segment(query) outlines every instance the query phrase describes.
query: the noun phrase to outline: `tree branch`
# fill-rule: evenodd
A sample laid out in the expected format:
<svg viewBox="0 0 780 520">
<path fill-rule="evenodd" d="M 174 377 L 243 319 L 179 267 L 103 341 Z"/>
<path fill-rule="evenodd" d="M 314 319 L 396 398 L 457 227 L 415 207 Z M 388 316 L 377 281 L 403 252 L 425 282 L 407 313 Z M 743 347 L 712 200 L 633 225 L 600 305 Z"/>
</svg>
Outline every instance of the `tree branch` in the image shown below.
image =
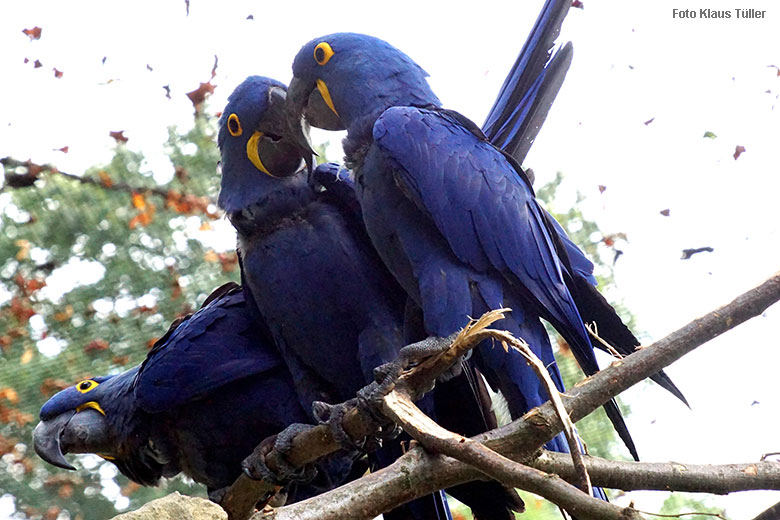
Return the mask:
<svg viewBox="0 0 780 520">
<path fill-rule="evenodd" d="M 556 476 L 546 473 L 511 460 L 493 451 L 483 444 L 448 431 L 424 414 L 407 396 L 400 392 L 392 391 L 384 399 L 385 410 L 388 416 L 404 427 L 405 431 L 418 441 L 430 452 L 443 454 L 470 465 L 485 475 L 510 487 L 518 487 L 537 494 L 552 501 L 582 519 L 605 520 L 617 520 L 635 518 L 641 518 L 635 511 L 623 508 L 595 498 Z M 580 476 L 577 471 L 570 471 L 569 475 L 579 481 Z M 577 467 L 569 456 L 568 470 L 572 470 Z M 574 449 L 580 450 L 575 443 Z"/>
<path fill-rule="evenodd" d="M 503 318 L 506 309 L 499 309 L 487 313 L 474 323 L 469 324 L 454 340 L 451 348 L 440 354 L 424 361 L 402 375 L 405 389 L 415 400 L 431 387 L 431 382 L 452 366 L 460 357 L 487 337 L 484 330 L 492 323 Z M 228 512 L 229 520 L 246 520 L 251 516 L 258 501 L 269 497 L 277 488 L 273 485 L 263 481 L 253 480 L 242 473 L 227 492 L 221 503 L 222 507 Z M 287 460 L 294 466 L 298 467 L 311 463 L 340 449 L 340 445 L 334 438 L 329 427 L 325 425 L 320 425 L 312 429 L 302 432 L 293 438 L 291 448 L 286 455 Z M 357 408 L 353 407 L 344 414 L 343 427 L 346 433 L 355 441 L 375 433 L 375 422 L 372 418 L 364 416 Z M 271 470 L 279 469 L 274 461 L 278 453 L 274 449 L 266 456 L 266 462 Z"/>
<path fill-rule="evenodd" d="M 594 484 L 604 487 L 626 490 L 654 490 L 700 492 L 723 494 L 740 491 L 765 489 L 780 490 L 780 462 L 761 462 L 738 464 L 714 465 L 698 465 L 673 462 L 661 463 L 653 463 L 613 461 L 591 456 L 585 456 L 584 461 Z M 559 475 L 567 481 L 574 476 L 572 464 L 567 455 L 544 450 L 539 457 L 528 464 L 539 470 Z"/>
<path fill-rule="evenodd" d="M 563 397 L 567 409 L 574 420 L 582 418 L 622 391 L 660 370 L 702 344 L 751 318 L 761 314 L 766 308 L 780 299 L 780 272 L 760 285 L 741 295 L 730 303 L 694 321 L 648 347 L 635 352 L 575 386 Z M 438 490 L 482 477 L 476 469 L 446 456 L 428 454 L 416 446 L 390 466 L 325 494 L 277 510 L 277 520 L 314 518 L 325 519 L 368 519 L 403 503 Z M 547 403 L 506 426 L 474 438 L 492 449 L 515 460 L 526 460 L 562 428 L 551 404 Z"/>
<path fill-rule="evenodd" d="M 528 346 L 526 342 L 514 337 L 506 331 L 497 331 L 503 345 L 505 349 L 512 348 L 520 352 L 543 383 L 549 395 L 551 404 L 563 426 L 563 430 L 570 450 L 570 456 L 574 466 L 576 477 L 573 481 L 577 487 L 588 495 L 592 495 L 592 489 L 591 480 L 583 461 L 583 457 L 573 422 L 567 412 L 557 389 L 548 372 L 547 368 Z"/>
<path fill-rule="evenodd" d="M 215 219 L 219 216 L 204 209 L 209 204 L 216 204 L 206 196 L 197 196 L 170 189 L 165 189 L 153 186 L 147 187 L 133 186 L 125 182 L 114 181 L 107 176 L 103 178 L 94 178 L 86 175 L 80 176 L 59 170 L 56 166 L 48 164 L 39 165 L 30 161 L 21 161 L 8 157 L 0 159 L 0 163 L 6 168 L 14 168 L 23 167 L 27 169 L 27 173 L 23 174 L 10 173 L 6 172 L 6 183 L 4 187 L 9 186 L 15 188 L 27 187 L 33 185 L 34 181 L 38 179 L 41 173 L 57 174 L 74 181 L 103 189 L 117 191 L 129 194 L 152 194 L 163 198 L 166 204 L 173 208 L 181 207 L 196 209 L 210 218 Z M 192 211 L 182 211 L 187 214 Z"/>
<path fill-rule="evenodd" d="M 10 157 L 0 158 L 0 163 L 6 168 L 15 168 L 22 167 L 27 168 L 27 174 L 11 174 L 13 175 L 29 177 L 33 180 L 37 179 L 41 173 L 57 174 L 80 183 L 95 186 L 104 189 L 114 190 L 129 193 L 151 193 L 166 198 L 168 195 L 168 190 L 155 187 L 134 187 L 124 182 L 117 182 L 112 180 L 108 182 L 101 179 L 97 179 L 87 176 L 81 176 L 69 173 L 59 170 L 56 166 L 49 164 L 44 164 L 40 165 L 29 161 L 20 161 Z"/>
</svg>

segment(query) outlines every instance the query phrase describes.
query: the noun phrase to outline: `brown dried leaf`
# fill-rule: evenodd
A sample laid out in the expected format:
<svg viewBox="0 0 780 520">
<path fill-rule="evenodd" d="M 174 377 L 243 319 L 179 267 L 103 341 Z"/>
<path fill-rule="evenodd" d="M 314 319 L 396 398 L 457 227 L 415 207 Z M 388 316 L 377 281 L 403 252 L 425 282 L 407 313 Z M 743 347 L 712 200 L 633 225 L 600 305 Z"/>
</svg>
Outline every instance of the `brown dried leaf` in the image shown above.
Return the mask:
<svg viewBox="0 0 780 520">
<path fill-rule="evenodd" d="M 152 222 L 155 211 L 155 206 L 149 203 L 147 211 L 141 212 L 131 219 L 127 226 L 131 229 L 134 229 L 139 226 L 144 227 L 148 226 Z"/>
<path fill-rule="evenodd" d="M 31 294 L 40 289 L 46 286 L 45 280 L 31 279 L 26 282 L 24 290 L 26 294 Z"/>
<path fill-rule="evenodd" d="M 143 194 L 136 192 L 132 192 L 131 196 L 131 200 L 133 207 L 139 210 L 143 211 L 147 209 L 147 203 L 145 198 Z"/>
<path fill-rule="evenodd" d="M 55 151 L 59 151 L 66 154 L 69 152 L 69 146 L 63 146 L 63 147 L 56 149 L 53 150 Z"/>
<path fill-rule="evenodd" d="M 20 359 L 20 363 L 21 365 L 25 365 L 29 363 L 33 359 L 34 355 L 34 351 L 32 349 L 28 348 L 23 353 Z"/>
<path fill-rule="evenodd" d="M 42 62 L 41 64 L 40 60 L 36 59 L 34 62 L 34 68 L 41 68 L 42 66 Z"/>
<path fill-rule="evenodd" d="M 98 176 L 101 182 L 104 186 L 108 188 L 112 187 L 114 183 L 110 176 L 109 175 L 105 170 L 101 170 L 98 172 Z"/>
<path fill-rule="evenodd" d="M 52 70 L 53 70 L 55 78 L 59 79 L 60 78 L 63 76 L 63 72 L 58 70 L 57 68 L 53 68 Z"/>
<path fill-rule="evenodd" d="M 19 397 L 17 391 L 11 387 L 6 387 L 0 390 L 0 399 L 5 399 L 11 404 L 17 404 L 19 401 Z"/>
<path fill-rule="evenodd" d="M 101 339 L 94 340 L 84 347 L 84 352 L 88 354 L 104 351 L 109 349 L 109 344 L 105 340 Z"/>
<path fill-rule="evenodd" d="M 661 215 L 666 216 L 670 216 L 670 209 L 666 208 L 668 209 L 661 210 L 660 213 Z"/>
<path fill-rule="evenodd" d="M 53 319 L 56 321 L 61 322 L 65 321 L 71 318 L 74 312 L 73 306 L 68 304 L 62 311 L 58 312 L 53 315 Z"/>
<path fill-rule="evenodd" d="M 25 298 L 23 299 L 16 295 L 11 300 L 9 307 L 11 314 L 21 323 L 27 323 L 31 317 L 35 314 L 35 311 L 31 308 L 29 300 Z"/>
<path fill-rule="evenodd" d="M 24 28 L 23 33 L 29 37 L 31 41 L 40 39 L 42 31 L 41 27 L 36 26 L 31 29 L 25 29 Z"/>
<path fill-rule="evenodd" d="M 118 143 L 126 143 L 129 139 L 123 135 L 123 131 L 112 131 L 108 134 Z"/>
<path fill-rule="evenodd" d="M 58 492 L 59 497 L 65 499 L 72 497 L 74 490 L 73 486 L 69 484 L 63 484 L 63 485 L 59 487 Z"/>
<path fill-rule="evenodd" d="M 48 397 L 72 385 L 61 379 L 47 378 L 41 383 L 40 391 L 44 396 Z"/>
<path fill-rule="evenodd" d="M 24 239 L 20 239 L 15 242 L 15 246 L 19 248 L 19 249 L 15 257 L 17 261 L 21 261 L 28 258 L 30 249 L 31 249 L 31 244 L 28 240 Z"/>
<path fill-rule="evenodd" d="M 214 86 L 209 82 L 205 83 L 200 83 L 200 85 L 197 89 L 190 92 L 186 94 L 192 103 L 196 111 L 196 112 L 200 112 L 203 103 L 208 95 L 214 92 Z"/>
<path fill-rule="evenodd" d="M 739 146 L 736 146 L 734 154 L 733 153 L 734 161 L 738 159 L 742 153 L 746 151 L 745 147 L 741 145 L 737 145 Z"/>
<path fill-rule="evenodd" d="M 60 507 L 52 505 L 46 511 L 43 515 L 43 520 L 56 520 L 62 510 Z"/>
<path fill-rule="evenodd" d="M 189 179 L 189 174 L 187 170 L 182 166 L 181 167 L 180 165 L 175 167 L 175 169 L 174 173 L 176 178 L 182 183 L 186 183 Z"/>
<path fill-rule="evenodd" d="M 238 264 L 238 258 L 235 252 L 229 253 L 219 253 L 219 260 L 222 266 L 223 272 L 233 272 L 237 268 Z"/>
<path fill-rule="evenodd" d="M 134 482 L 130 481 L 126 486 L 122 487 L 120 492 L 123 496 L 128 497 L 131 495 L 141 487 L 140 485 Z"/>
</svg>

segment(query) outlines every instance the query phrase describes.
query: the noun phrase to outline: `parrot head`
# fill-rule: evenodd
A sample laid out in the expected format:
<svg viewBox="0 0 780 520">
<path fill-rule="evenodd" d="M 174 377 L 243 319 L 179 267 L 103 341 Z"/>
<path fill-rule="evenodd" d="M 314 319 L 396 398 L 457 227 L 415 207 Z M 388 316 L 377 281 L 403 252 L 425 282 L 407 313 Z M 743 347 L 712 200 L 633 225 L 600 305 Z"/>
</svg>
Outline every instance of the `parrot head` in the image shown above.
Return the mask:
<svg viewBox="0 0 780 520">
<path fill-rule="evenodd" d="M 353 138 L 369 137 L 374 121 L 383 111 L 392 106 L 437 106 L 441 104 L 426 81 L 427 73 L 404 53 L 382 40 L 367 35 L 351 33 L 338 33 L 314 39 L 303 46 L 293 61 L 293 78 L 287 91 L 286 115 L 291 135 L 302 148 L 309 146 L 307 135 L 308 125 L 331 130 L 347 130 Z"/>
<path fill-rule="evenodd" d="M 250 76 L 233 91 L 219 121 L 218 143 L 221 153 L 221 187 L 218 205 L 229 213 L 240 211 L 253 203 L 266 191 L 281 179 L 289 178 L 302 170 L 303 166 L 302 150 L 293 141 L 286 137 L 286 126 L 284 114 L 284 106 L 287 93 L 285 85 L 275 80 L 258 76 Z"/>
<path fill-rule="evenodd" d="M 71 470 L 76 469 L 65 458 L 66 453 L 94 453 L 107 460 L 114 462 L 126 476 L 144 485 L 154 485 L 159 478 L 159 466 L 137 457 L 137 451 L 131 447 L 137 434 L 134 424 L 138 411 L 134 404 L 132 387 L 138 366 L 119 375 L 97 377 L 84 380 L 55 394 L 42 407 L 39 415 L 40 421 L 33 433 L 33 445 L 36 452 L 43 460 L 58 467 Z"/>
</svg>

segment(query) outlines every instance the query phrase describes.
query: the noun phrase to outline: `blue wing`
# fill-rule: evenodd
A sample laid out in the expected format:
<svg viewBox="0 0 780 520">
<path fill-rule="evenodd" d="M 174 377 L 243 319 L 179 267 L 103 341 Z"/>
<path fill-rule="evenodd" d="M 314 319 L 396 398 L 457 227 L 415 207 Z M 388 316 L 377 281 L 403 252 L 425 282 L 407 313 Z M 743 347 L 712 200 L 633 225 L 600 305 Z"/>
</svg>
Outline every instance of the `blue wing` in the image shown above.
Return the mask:
<svg viewBox="0 0 780 520">
<path fill-rule="evenodd" d="M 482 129 L 486 138 L 521 164 L 535 139 L 560 88 L 572 59 L 572 47 L 569 42 L 548 61 L 553 43 L 571 3 L 565 0 L 548 0 L 545 5 L 530 35 L 505 81 Z M 595 288 L 597 281 L 593 275 L 594 265 L 570 239 L 560 225 L 550 214 L 543 210 L 545 221 L 561 262 L 565 280 L 584 321 L 597 323 L 600 337 L 622 355 L 629 355 L 640 343 L 622 321 L 613 308 Z M 650 378 L 688 405 L 684 396 L 664 371 L 659 371 Z M 600 341 L 594 345 L 608 352 Z M 531 176 L 520 175 L 524 180 Z"/>
<path fill-rule="evenodd" d="M 506 156 L 448 113 L 411 107 L 393 107 L 384 112 L 374 125 L 373 139 L 390 163 L 390 170 L 402 192 L 432 221 L 458 259 L 478 272 L 498 272 L 508 281 L 513 291 L 553 325 L 569 344 L 578 363 L 586 374 L 596 373 L 598 366 L 589 337 L 566 282 L 546 213 L 538 204 L 529 187 Z M 633 442 L 615 402 L 610 400 L 605 406 L 608 416 L 634 457 L 638 458 Z"/>
<path fill-rule="evenodd" d="M 199 398 L 228 383 L 281 366 L 283 361 L 251 316 L 239 285 L 229 284 L 216 290 L 199 311 L 172 326 L 168 333 L 158 341 L 141 366 L 134 382 L 134 393 L 141 407 L 147 412 L 155 413 L 167 410 Z"/>
<path fill-rule="evenodd" d="M 598 370 L 587 333 L 564 280 L 561 266 L 545 221 L 544 212 L 513 166 L 493 145 L 480 139 L 446 114 L 412 107 L 394 107 L 384 112 L 374 125 L 374 140 L 382 151 L 395 163 L 394 173 L 401 188 L 434 223 L 460 261 L 481 272 L 496 270 L 519 289 L 525 298 L 562 333 L 577 355 L 584 370 Z"/>
</svg>

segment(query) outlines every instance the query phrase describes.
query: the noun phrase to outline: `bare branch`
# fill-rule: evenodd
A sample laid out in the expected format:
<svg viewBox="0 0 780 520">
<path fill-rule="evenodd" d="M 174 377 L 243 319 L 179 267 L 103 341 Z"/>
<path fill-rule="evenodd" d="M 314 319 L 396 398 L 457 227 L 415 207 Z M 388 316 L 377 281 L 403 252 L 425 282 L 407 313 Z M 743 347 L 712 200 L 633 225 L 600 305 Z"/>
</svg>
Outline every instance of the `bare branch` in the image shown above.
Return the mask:
<svg viewBox="0 0 780 520">
<path fill-rule="evenodd" d="M 129 193 L 151 193 L 166 198 L 169 191 L 160 188 L 150 187 L 134 187 L 122 182 L 107 182 L 87 176 L 81 176 L 65 172 L 50 164 L 44 164 L 40 165 L 29 161 L 21 161 L 8 157 L 0 159 L 0 164 L 7 168 L 12 168 L 23 167 L 28 169 L 28 174 L 36 178 L 42 173 L 58 174 L 62 176 L 80 183 L 95 186 L 104 189 L 114 190 Z"/>
<path fill-rule="evenodd" d="M 552 501 L 581 518 L 616 520 L 641 517 L 634 512 L 597 499 L 559 478 L 511 460 L 493 451 L 483 444 L 448 431 L 420 411 L 409 398 L 402 393 L 393 391 L 384 398 L 385 412 L 431 452 L 447 455 L 472 466 L 487 476 L 508 486 L 521 488 L 538 494 Z M 567 467 L 572 470 L 572 464 Z"/>
<path fill-rule="evenodd" d="M 505 331 L 497 331 L 501 336 L 502 344 L 508 349 L 507 345 L 521 353 L 545 386 L 556 414 L 563 425 L 563 429 L 570 451 L 570 456 L 574 465 L 576 475 L 575 484 L 589 496 L 592 495 L 592 488 L 591 481 L 583 461 L 582 454 L 574 425 L 563 404 L 560 394 L 550 376 L 547 368 L 528 346 L 526 342 L 517 339 Z"/>
<path fill-rule="evenodd" d="M 613 461 L 591 456 L 585 456 L 584 460 L 593 481 L 596 485 L 625 490 L 667 490 L 726 494 L 737 491 L 764 489 L 780 490 L 780 462 L 760 462 L 740 464 L 712 465 L 698 465 L 673 462 L 661 463 L 645 463 Z M 574 476 L 572 464 L 567 455 L 546 451 L 528 465 L 549 473 L 554 473 L 567 480 Z"/>
<path fill-rule="evenodd" d="M 574 420 L 582 418 L 622 391 L 660 370 L 709 340 L 761 313 L 780 298 L 780 272 L 758 286 L 741 295 L 730 303 L 694 321 L 648 347 L 635 352 L 574 387 L 564 398 L 567 409 Z M 361 519 L 373 517 L 398 505 L 435 491 L 482 477 L 476 469 L 454 459 L 440 455 L 430 455 L 415 447 L 390 466 L 331 492 L 277 510 L 278 520 L 315 518 Z M 562 428 L 551 404 L 547 403 L 506 426 L 475 437 L 492 449 L 515 460 L 526 460 Z"/>
<path fill-rule="evenodd" d="M 419 389 L 430 388 L 430 382 L 443 373 L 465 353 L 487 337 L 483 330 L 491 324 L 503 318 L 506 309 L 498 309 L 485 314 L 479 320 L 470 322 L 454 340 L 451 348 L 439 355 L 425 361 L 403 374 L 401 379 L 406 390 L 413 395 L 415 399 L 422 395 Z M 228 513 L 230 520 L 245 520 L 251 516 L 257 502 L 275 491 L 275 486 L 266 482 L 253 480 L 242 473 L 226 494 L 221 504 Z M 286 457 L 289 462 L 297 467 L 314 462 L 323 457 L 340 449 L 328 426 L 320 425 L 310 430 L 302 432 L 293 439 L 291 448 Z M 353 439 L 358 440 L 375 433 L 373 420 L 363 416 L 355 407 L 344 415 L 343 425 L 345 432 Z M 268 456 L 266 462 L 271 470 L 277 470 L 272 452 Z"/>
<path fill-rule="evenodd" d="M 0 159 L 0 164 L 7 168 L 13 168 L 22 167 L 27 168 L 27 173 L 22 175 L 14 174 L 15 178 L 21 178 L 23 181 L 16 181 L 16 187 L 24 187 L 32 185 L 39 177 L 41 173 L 47 173 L 53 175 L 60 175 L 68 179 L 84 184 L 107 190 L 118 191 L 132 195 L 136 193 L 143 194 L 152 194 L 163 198 L 167 204 L 174 207 L 187 205 L 196 209 L 210 218 L 214 219 L 218 218 L 218 214 L 206 211 L 204 207 L 215 202 L 206 196 L 196 196 L 169 189 L 165 189 L 158 187 L 151 187 L 133 186 L 125 182 L 120 182 L 107 178 L 96 178 L 85 175 L 76 175 L 59 170 L 56 166 L 48 164 L 39 165 L 30 161 L 21 161 L 8 157 Z"/>
<path fill-rule="evenodd" d="M 562 397 L 572 419 L 576 422 L 591 413 L 610 399 L 630 387 L 662 369 L 706 342 L 752 318 L 761 314 L 771 305 L 780 299 L 780 273 L 776 273 L 760 285 L 739 296 L 731 302 L 695 320 L 651 345 L 638 350 L 572 387 Z M 491 445 L 495 442 L 502 449 L 495 449 L 502 453 L 510 452 L 525 457 L 551 439 L 562 428 L 551 405 L 547 403 L 530 412 L 521 420 L 481 436 Z M 521 444 L 526 447 L 519 450 L 511 446 Z"/>
<path fill-rule="evenodd" d="M 277 490 L 276 486 L 261 480 L 253 480 L 242 473 L 231 486 L 220 505 L 227 511 L 229 520 L 247 520 L 254 511 L 256 503 L 263 498 L 267 498 Z M 340 445 L 333 436 L 329 427 L 325 425 L 320 425 L 310 430 L 304 431 L 293 438 L 291 450 L 285 456 L 293 466 L 300 467 L 313 462 L 340 449 Z M 369 418 L 363 416 L 356 408 L 352 408 L 344 415 L 343 424 L 345 432 L 353 439 L 361 439 L 375 432 L 375 423 Z M 276 451 L 272 450 L 267 457 L 266 462 L 271 470 L 276 471 L 280 468 L 274 463 Z"/>
</svg>

